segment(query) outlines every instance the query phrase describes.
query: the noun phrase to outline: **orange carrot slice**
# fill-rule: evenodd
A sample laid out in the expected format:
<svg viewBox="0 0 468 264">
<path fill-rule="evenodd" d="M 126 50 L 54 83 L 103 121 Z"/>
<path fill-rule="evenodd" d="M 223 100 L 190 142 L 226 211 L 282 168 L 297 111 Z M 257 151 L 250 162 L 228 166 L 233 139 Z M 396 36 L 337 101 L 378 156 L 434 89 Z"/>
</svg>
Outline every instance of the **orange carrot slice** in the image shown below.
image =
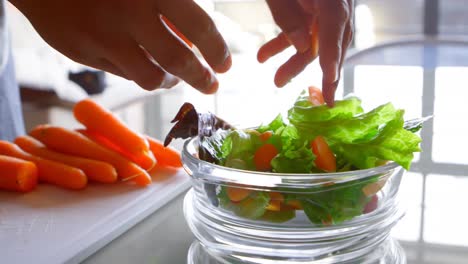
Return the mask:
<svg viewBox="0 0 468 264">
<path fill-rule="evenodd" d="M 266 209 L 272 211 L 279 211 L 281 210 L 281 206 L 284 201 L 284 197 L 281 193 L 277 192 L 269 192 L 270 200 L 270 201 Z"/>
<path fill-rule="evenodd" d="M 260 135 L 260 139 L 264 142 L 266 142 L 273 134 L 273 132 L 271 131 L 266 131 L 261 134 Z"/>
<path fill-rule="evenodd" d="M 229 186 L 227 187 L 226 187 L 228 198 L 233 202 L 239 202 L 243 200 L 249 196 L 252 191 L 252 190 L 244 188 L 241 188 Z"/>
<path fill-rule="evenodd" d="M 309 95 L 309 100 L 312 104 L 313 105 L 322 105 L 326 102 L 324 102 L 324 98 L 321 90 L 318 88 L 314 86 L 310 86 L 308 87 Z"/>
<path fill-rule="evenodd" d="M 324 137 L 320 136 L 317 136 L 311 143 L 311 147 L 313 152 L 316 156 L 315 163 L 316 167 L 323 170 L 327 172 L 335 172 L 336 170 L 336 159 L 334 155 Z"/>
<path fill-rule="evenodd" d="M 278 150 L 276 148 L 273 144 L 265 144 L 258 148 L 254 155 L 254 162 L 255 166 L 258 171 L 270 171 L 272 168 L 271 164 L 271 160 L 278 154 Z"/>
</svg>

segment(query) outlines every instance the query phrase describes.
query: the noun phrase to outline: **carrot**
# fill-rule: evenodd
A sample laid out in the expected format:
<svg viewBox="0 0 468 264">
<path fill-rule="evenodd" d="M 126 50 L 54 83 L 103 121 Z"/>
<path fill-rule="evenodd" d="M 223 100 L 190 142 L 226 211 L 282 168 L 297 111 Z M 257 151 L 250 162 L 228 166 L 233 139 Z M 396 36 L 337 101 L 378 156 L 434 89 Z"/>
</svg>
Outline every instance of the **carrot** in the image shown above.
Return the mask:
<svg viewBox="0 0 468 264">
<path fill-rule="evenodd" d="M 271 131 L 266 131 L 261 134 L 260 135 L 260 139 L 264 142 L 266 142 L 273 134 L 273 132 Z"/>
<path fill-rule="evenodd" d="M 48 125 L 39 125 L 32 130 L 29 134 L 44 144 L 51 149 L 62 153 L 101 161 L 109 163 L 115 167 L 120 178 L 124 180 L 128 180 L 132 179 L 137 185 L 144 186 L 151 183 L 151 179 L 148 173 L 134 163 L 126 159 L 117 153 L 109 149 L 105 148 L 94 142 L 78 132 L 59 127 L 56 127 Z"/>
<path fill-rule="evenodd" d="M 295 210 L 303 210 L 303 208 L 301 202 L 298 200 L 288 200 L 286 204 L 287 205 L 291 207 Z"/>
<path fill-rule="evenodd" d="M 233 202 L 239 202 L 243 200 L 249 196 L 252 191 L 252 190 L 244 188 L 241 188 L 229 186 L 227 187 L 226 187 L 228 198 Z"/>
<path fill-rule="evenodd" d="M 309 100 L 312 104 L 313 105 L 322 105 L 325 103 L 324 100 L 322 92 L 320 89 L 314 86 L 310 86 L 308 87 L 309 95 Z"/>
<path fill-rule="evenodd" d="M 254 162 L 255 166 L 258 171 L 270 171 L 272 168 L 271 164 L 271 160 L 278 154 L 278 150 L 276 148 L 273 144 L 265 144 L 258 148 L 254 155 Z"/>
<path fill-rule="evenodd" d="M 335 172 L 336 170 L 336 159 L 334 155 L 326 141 L 324 137 L 320 136 L 317 136 L 311 143 L 311 147 L 313 152 L 316 156 L 315 163 L 316 167 L 323 170 L 327 172 Z"/>
<path fill-rule="evenodd" d="M 281 193 L 277 192 L 269 192 L 270 200 L 270 201 L 266 209 L 272 211 L 280 211 L 282 204 L 284 201 L 284 197 Z"/>
<path fill-rule="evenodd" d="M 151 152 L 153 153 L 156 158 L 157 162 L 158 165 L 165 166 L 178 167 L 182 167 L 181 157 L 179 151 L 175 150 L 174 148 L 168 147 L 164 147 L 163 143 L 158 140 L 148 136 L 146 136 L 147 141 L 148 140 Z"/>
<path fill-rule="evenodd" d="M 164 22 L 169 28 L 172 31 L 182 40 L 191 48 L 193 47 L 193 43 L 183 34 L 177 29 L 177 27 L 164 16 L 161 16 L 161 17 Z"/>
<path fill-rule="evenodd" d="M 23 192 L 27 192 L 32 190 L 36 187 L 38 180 L 38 174 L 36 165 L 32 162 L 8 156 L 0 155 L 0 190 L 16 191 Z"/>
<path fill-rule="evenodd" d="M 100 161 L 73 156 L 57 152 L 49 149 L 39 141 L 32 137 L 28 136 L 22 136 L 15 139 L 15 143 L 23 150 L 33 155 L 46 159 L 63 163 L 67 165 L 81 169 L 87 176 L 90 180 L 105 183 L 114 183 L 117 179 L 117 173 L 114 167 L 108 163 Z"/>
<path fill-rule="evenodd" d="M 101 135 L 95 132 L 85 129 L 77 129 L 78 132 L 84 135 L 93 141 L 106 148 L 113 150 L 138 165 L 142 168 L 148 171 L 152 169 L 156 164 L 156 160 L 151 150 L 148 155 L 144 155 L 136 156 L 131 154 Z"/>
<path fill-rule="evenodd" d="M 150 156 L 149 144 L 145 137 L 133 131 L 109 111 L 90 99 L 86 99 L 77 103 L 74 108 L 74 117 L 90 131 L 98 134 L 105 138 L 138 160 L 145 159 L 143 156 Z"/>
<path fill-rule="evenodd" d="M 38 157 L 25 152 L 16 145 L 6 141 L 0 141 L 0 155 L 10 156 L 33 162 L 37 167 L 39 180 L 45 182 L 69 189 L 83 189 L 87 184 L 87 178 L 85 174 L 82 170 L 63 164 Z"/>
</svg>

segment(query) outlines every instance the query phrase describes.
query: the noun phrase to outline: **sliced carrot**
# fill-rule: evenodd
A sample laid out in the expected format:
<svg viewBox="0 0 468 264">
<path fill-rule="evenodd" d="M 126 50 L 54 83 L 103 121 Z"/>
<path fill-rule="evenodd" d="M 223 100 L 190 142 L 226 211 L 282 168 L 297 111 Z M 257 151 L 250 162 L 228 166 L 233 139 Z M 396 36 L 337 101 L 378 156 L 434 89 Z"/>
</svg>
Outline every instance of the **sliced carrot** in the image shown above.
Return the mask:
<svg viewBox="0 0 468 264">
<path fill-rule="evenodd" d="M 161 17 L 164 22 L 169 28 L 172 31 L 182 40 L 191 48 L 193 47 L 193 43 L 183 34 L 177 29 L 177 27 L 164 16 L 161 15 Z"/>
<path fill-rule="evenodd" d="M 104 147 L 111 149 L 140 166 L 142 168 L 148 171 L 152 169 L 156 164 L 156 160 L 151 150 L 147 155 L 143 155 L 135 156 L 121 148 L 120 147 L 101 135 L 95 132 L 85 129 L 77 129 L 78 132 L 84 135 L 93 141 Z"/>
<path fill-rule="evenodd" d="M 270 200 L 270 201 L 266 209 L 272 211 L 279 211 L 281 210 L 281 206 L 284 201 L 284 197 L 281 193 L 277 192 L 269 192 Z"/>
<path fill-rule="evenodd" d="M 258 148 L 254 155 L 254 163 L 258 171 L 269 171 L 272 169 L 271 162 L 274 157 L 278 154 L 278 150 L 276 148 L 273 144 L 265 144 Z"/>
<path fill-rule="evenodd" d="M 336 159 L 334 155 L 324 137 L 320 136 L 317 136 L 311 143 L 311 147 L 313 152 L 316 156 L 315 163 L 316 167 L 323 170 L 327 172 L 335 172 L 336 170 Z"/>
<path fill-rule="evenodd" d="M 62 153 L 101 161 L 109 163 L 115 167 L 120 178 L 124 180 L 128 180 L 132 179 L 137 185 L 145 186 L 151 183 L 151 178 L 147 172 L 134 163 L 126 159 L 117 153 L 98 144 L 76 131 L 70 130 L 64 128 L 47 125 L 40 125 L 31 130 L 29 134 L 44 144 L 51 149 Z"/>
<path fill-rule="evenodd" d="M 150 156 L 149 144 L 145 137 L 133 131 L 129 128 L 111 112 L 90 99 L 86 99 L 77 103 L 74 108 L 74 117 L 90 131 L 96 133 L 105 138 L 136 159 L 136 160 L 145 159 L 143 156 Z"/>
<path fill-rule="evenodd" d="M 0 154 L 3 155 L 10 156 L 33 162 L 36 166 L 38 170 L 38 176 L 39 180 L 45 182 L 69 189 L 83 189 L 87 184 L 87 178 L 85 174 L 82 170 L 60 163 L 35 156 L 25 152 L 15 144 L 5 141 L 0 141 Z"/>
<path fill-rule="evenodd" d="M 229 198 L 232 202 L 239 202 L 243 200 L 249 196 L 252 191 L 252 190 L 244 188 L 241 188 L 229 186 L 227 188 L 226 186 L 227 192 L 227 194 Z"/>
<path fill-rule="evenodd" d="M 303 209 L 302 205 L 299 200 L 288 200 L 286 204 L 289 206 L 290 206 L 296 210 L 303 210 Z"/>
<path fill-rule="evenodd" d="M 81 169 L 91 181 L 106 183 L 113 183 L 117 181 L 117 172 L 113 166 L 108 163 L 104 162 L 60 153 L 49 149 L 42 143 L 33 137 L 27 136 L 21 136 L 15 139 L 15 143 L 23 150 L 33 155 L 46 159 L 63 163 L 67 165 Z"/>
<path fill-rule="evenodd" d="M 310 86 L 308 87 L 309 95 L 309 100 L 312 104 L 318 106 L 318 105 L 322 105 L 326 102 L 324 102 L 324 98 L 321 90 L 318 88 L 314 86 Z"/>
<path fill-rule="evenodd" d="M 38 180 L 38 173 L 36 165 L 32 162 L 8 156 L 0 155 L 0 190 L 27 192 L 32 190 L 36 187 Z"/>
<path fill-rule="evenodd" d="M 273 134 L 273 132 L 271 131 L 266 131 L 260 134 L 260 139 L 264 142 L 266 142 Z"/>
<path fill-rule="evenodd" d="M 182 167 L 180 152 L 175 149 L 168 146 L 169 147 L 164 147 L 164 144 L 160 141 L 156 139 L 146 136 L 147 140 L 148 140 L 151 152 L 153 153 L 156 158 L 157 162 L 157 164 L 161 166 Z"/>
</svg>

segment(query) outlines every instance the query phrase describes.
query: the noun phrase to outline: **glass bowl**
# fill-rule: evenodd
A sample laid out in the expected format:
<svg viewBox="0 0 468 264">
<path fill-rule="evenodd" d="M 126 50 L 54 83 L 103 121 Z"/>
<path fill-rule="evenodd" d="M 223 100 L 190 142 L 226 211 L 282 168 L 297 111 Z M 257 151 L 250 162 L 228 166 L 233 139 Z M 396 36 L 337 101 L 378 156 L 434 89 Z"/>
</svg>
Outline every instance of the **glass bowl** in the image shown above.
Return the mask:
<svg viewBox="0 0 468 264">
<path fill-rule="evenodd" d="M 182 157 L 184 168 L 191 177 L 193 189 L 187 194 L 184 204 L 184 213 L 190 228 L 199 241 L 214 255 L 235 255 L 259 260 L 270 259 L 288 261 L 292 259 L 301 261 L 326 260 L 330 263 L 340 263 L 368 255 L 387 240 L 391 229 L 404 214 L 398 205 L 397 195 L 402 175 L 404 171 L 398 164 L 390 163 L 371 169 L 346 172 L 319 174 L 283 174 L 247 171 L 220 166 L 198 159 L 198 138 L 185 141 Z"/>
</svg>

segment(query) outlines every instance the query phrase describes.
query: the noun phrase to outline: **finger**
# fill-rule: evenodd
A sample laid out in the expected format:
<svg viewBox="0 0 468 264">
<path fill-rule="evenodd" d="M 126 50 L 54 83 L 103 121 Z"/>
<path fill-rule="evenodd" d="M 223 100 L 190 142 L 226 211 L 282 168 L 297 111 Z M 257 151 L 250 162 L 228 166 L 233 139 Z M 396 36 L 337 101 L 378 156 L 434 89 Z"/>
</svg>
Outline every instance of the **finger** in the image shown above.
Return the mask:
<svg viewBox="0 0 468 264">
<path fill-rule="evenodd" d="M 304 52 L 309 49 L 310 41 L 310 36 L 304 12 L 296 1 L 282 0 L 267 0 L 268 5 L 271 11 L 273 18 L 275 22 L 287 36 L 289 41 L 292 43 L 298 52 Z"/>
<path fill-rule="evenodd" d="M 287 39 L 286 35 L 284 33 L 280 33 L 278 36 L 272 39 L 266 43 L 261 47 L 260 48 L 257 54 L 257 60 L 261 63 L 265 62 L 265 61 L 283 51 L 291 45 Z"/>
<path fill-rule="evenodd" d="M 353 20 L 354 12 L 354 1 L 352 0 L 347 0 L 350 12 L 349 11 L 350 16 L 343 35 L 342 49 L 342 53 L 340 62 L 339 69 L 341 69 L 345 59 L 347 51 L 353 39 L 354 33 L 354 18 Z M 340 75 L 341 71 L 339 71 Z"/>
<path fill-rule="evenodd" d="M 288 83 L 291 79 L 295 77 L 305 69 L 307 65 L 311 63 L 318 55 L 313 53 L 310 49 L 304 53 L 297 53 L 294 55 L 278 69 L 276 73 L 274 82 L 277 87 L 282 87 Z"/>
<path fill-rule="evenodd" d="M 92 58 L 94 59 L 90 59 L 80 60 L 79 63 L 100 70 L 105 71 L 123 78 L 128 79 L 128 77 L 116 66 L 106 59 L 104 58 Z"/>
<path fill-rule="evenodd" d="M 232 66 L 232 59 L 227 45 L 212 20 L 205 11 L 192 0 L 173 0 L 171 1 L 156 1 L 156 7 L 158 11 L 166 17 L 191 41 L 195 44 L 211 67 L 217 72 L 224 73 Z"/>
<path fill-rule="evenodd" d="M 191 49 L 170 32 L 159 18 L 152 15 L 148 14 L 142 16 L 141 24 L 133 29 L 135 38 L 151 55 L 164 70 L 184 80 L 191 86 L 204 93 L 212 93 L 216 91 L 218 87 L 218 82 L 213 72 L 202 64 Z"/>
<path fill-rule="evenodd" d="M 319 48 L 320 63 L 323 73 L 322 88 L 324 92 L 324 99 L 329 106 L 333 106 L 334 102 L 334 96 L 338 81 L 339 68 L 342 52 L 342 44 L 344 31 L 349 19 L 349 11 L 348 3 L 344 0 L 320 0 L 318 4 L 320 12 L 319 17 Z"/>
<path fill-rule="evenodd" d="M 151 61 L 137 43 L 129 37 L 123 36 L 117 37 L 109 37 L 107 42 L 102 44 L 107 55 L 105 59 L 114 65 L 129 79 L 134 81 L 145 90 L 152 90 L 162 87 L 170 87 L 174 82 L 176 77 L 166 72 L 159 66 Z"/>
</svg>

